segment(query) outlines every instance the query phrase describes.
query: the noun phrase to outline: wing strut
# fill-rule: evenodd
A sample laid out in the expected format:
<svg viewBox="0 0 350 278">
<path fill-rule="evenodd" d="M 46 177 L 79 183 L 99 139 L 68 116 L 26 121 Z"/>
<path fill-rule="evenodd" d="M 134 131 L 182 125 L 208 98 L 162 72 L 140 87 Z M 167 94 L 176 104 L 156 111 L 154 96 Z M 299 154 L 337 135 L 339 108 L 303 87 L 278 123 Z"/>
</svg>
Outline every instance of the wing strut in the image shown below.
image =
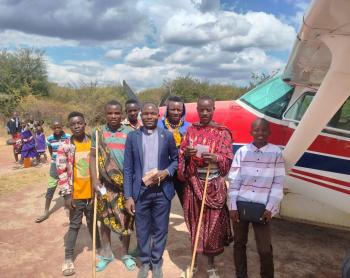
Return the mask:
<svg viewBox="0 0 350 278">
<path fill-rule="evenodd" d="M 311 144 L 350 95 L 350 36 L 342 35 L 326 35 L 320 39 L 328 46 L 332 54 L 332 61 L 329 69 L 320 87 L 308 109 L 304 115 L 297 128 L 290 139 L 284 151 L 284 158 L 285 156 L 287 170 L 291 169 Z"/>
</svg>

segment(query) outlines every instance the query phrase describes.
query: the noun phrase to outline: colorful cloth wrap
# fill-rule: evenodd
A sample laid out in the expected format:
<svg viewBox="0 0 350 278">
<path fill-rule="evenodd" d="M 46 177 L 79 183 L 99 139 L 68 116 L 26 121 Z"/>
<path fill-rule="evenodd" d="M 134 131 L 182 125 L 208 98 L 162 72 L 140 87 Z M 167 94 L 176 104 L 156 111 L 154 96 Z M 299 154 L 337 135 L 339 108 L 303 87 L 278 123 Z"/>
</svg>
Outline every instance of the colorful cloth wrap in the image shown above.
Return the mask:
<svg viewBox="0 0 350 278">
<path fill-rule="evenodd" d="M 109 227 L 112 231 L 122 235 L 128 235 L 133 231 L 134 223 L 134 217 L 127 213 L 125 206 L 125 201 L 123 193 L 123 175 L 121 167 L 115 159 L 111 155 L 111 151 L 107 146 L 101 128 L 97 128 L 99 141 L 98 150 L 98 163 L 100 178 L 101 181 L 107 189 L 107 193 L 103 195 L 98 195 L 97 211 L 99 219 L 105 226 Z"/>
</svg>

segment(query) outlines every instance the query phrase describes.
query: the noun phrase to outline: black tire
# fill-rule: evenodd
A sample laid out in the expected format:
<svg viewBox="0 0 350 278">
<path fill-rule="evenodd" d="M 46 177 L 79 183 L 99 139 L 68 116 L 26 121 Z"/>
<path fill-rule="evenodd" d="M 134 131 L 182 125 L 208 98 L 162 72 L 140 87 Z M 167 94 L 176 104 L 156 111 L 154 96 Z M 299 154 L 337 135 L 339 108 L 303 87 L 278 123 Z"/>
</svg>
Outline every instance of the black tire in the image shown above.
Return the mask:
<svg viewBox="0 0 350 278">
<path fill-rule="evenodd" d="M 345 258 L 344 263 L 343 261 L 342 272 L 342 278 L 350 278 L 350 254 L 348 254 Z"/>
</svg>

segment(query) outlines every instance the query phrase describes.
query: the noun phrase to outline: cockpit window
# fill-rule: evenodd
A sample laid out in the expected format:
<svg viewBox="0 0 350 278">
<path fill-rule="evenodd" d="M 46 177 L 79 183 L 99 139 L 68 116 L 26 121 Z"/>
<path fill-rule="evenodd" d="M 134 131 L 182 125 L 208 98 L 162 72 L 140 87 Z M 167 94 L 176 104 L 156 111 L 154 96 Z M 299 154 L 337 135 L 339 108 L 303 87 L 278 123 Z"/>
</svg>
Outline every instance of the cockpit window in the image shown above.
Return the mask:
<svg viewBox="0 0 350 278">
<path fill-rule="evenodd" d="M 350 137 L 350 98 L 348 98 L 342 106 L 332 118 L 327 125 L 327 127 L 322 131 L 327 133 L 349 137 Z M 284 119 L 299 122 L 308 108 L 315 94 L 310 92 L 307 92 L 302 95 L 287 111 L 284 116 Z"/>
<path fill-rule="evenodd" d="M 292 95 L 293 91 L 293 87 L 283 82 L 279 77 L 275 77 L 269 81 L 260 85 L 247 93 L 239 99 L 243 102 L 262 113 L 275 118 L 281 119 L 283 114 L 287 107 Z"/>
</svg>

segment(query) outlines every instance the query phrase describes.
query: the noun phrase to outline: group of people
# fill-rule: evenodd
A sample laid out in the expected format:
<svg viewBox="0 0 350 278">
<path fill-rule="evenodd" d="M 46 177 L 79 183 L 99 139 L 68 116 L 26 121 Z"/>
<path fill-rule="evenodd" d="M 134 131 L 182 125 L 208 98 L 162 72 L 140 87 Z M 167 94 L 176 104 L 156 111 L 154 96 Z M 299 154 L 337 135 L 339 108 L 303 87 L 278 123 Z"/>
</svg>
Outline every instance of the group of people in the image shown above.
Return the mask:
<svg viewBox="0 0 350 278">
<path fill-rule="evenodd" d="M 24 120 L 20 120 L 17 112 L 13 112 L 13 114 L 9 121 L 6 123 L 7 133 L 12 136 L 8 143 L 13 145 L 13 151 L 16 164 L 17 163 L 24 164 L 25 167 L 29 167 L 32 165 L 36 165 L 42 162 L 47 162 L 46 149 L 46 141 L 44 132 L 43 127 L 44 121 L 34 121 L 33 117 L 29 117 Z"/>
<path fill-rule="evenodd" d="M 267 142 L 270 132 L 269 123 L 264 119 L 258 118 L 252 123 L 251 132 L 253 139 L 252 143 L 242 147 L 234 155 L 232 147 L 233 138 L 229 129 L 212 120 L 215 110 L 215 100 L 204 95 L 197 100 L 199 122 L 190 124 L 185 119 L 185 106 L 181 98 L 173 96 L 168 99 L 165 114 L 159 119 L 159 106 L 149 102 L 141 104 L 134 100 L 127 101 L 125 105 L 126 117 L 122 122 L 123 114 L 122 104 L 114 100 L 105 105 L 106 124 L 93 129 L 90 136 L 85 130 L 86 124 L 83 113 L 73 112 L 68 115 L 68 122 L 72 135 L 68 136 L 63 131 L 61 123 L 57 121 L 52 124 L 51 151 L 50 181 L 46 196 L 45 212 L 35 221 L 40 222 L 48 218 L 51 200 L 57 185 L 69 212 L 69 227 L 65 241 L 65 259 L 61 269 L 64 276 L 73 275 L 75 271 L 73 261 L 74 247 L 84 214 L 91 235 L 93 224 L 93 206 L 94 194 L 97 194 L 97 215 L 101 225 L 96 239 L 97 257 L 96 271 L 103 271 L 114 259 L 115 254 L 111 247 L 111 231 L 117 233 L 122 243 L 122 248 L 117 252 L 126 268 L 131 271 L 136 268 L 136 256 L 141 263 L 137 278 L 146 278 L 151 270 L 153 278 L 163 278 L 163 255 L 167 239 L 171 202 L 176 193 L 183 208 L 184 218 L 191 238 L 191 251 L 202 254 L 208 258 L 206 273 L 211 278 L 220 277 L 214 258 L 223 252 L 225 247 L 234 241 L 234 260 L 237 278 L 247 277 L 247 266 L 246 247 L 250 222 L 243 218 L 237 206 L 238 202 L 251 202 L 265 205 L 261 217 L 263 223 L 253 223 L 258 250 L 260 257 L 262 277 L 273 277 L 274 273 L 270 226 L 271 219 L 278 211 L 279 204 L 283 196 L 284 164 L 280 148 Z M 136 226 L 137 249 L 129 250 L 130 236 Z M 207 187 L 202 223 L 198 223 L 206 181 Z M 197 230 L 200 226 L 197 250 L 193 251 Z M 196 263 L 193 269 L 194 276 L 200 266 Z"/>
</svg>

